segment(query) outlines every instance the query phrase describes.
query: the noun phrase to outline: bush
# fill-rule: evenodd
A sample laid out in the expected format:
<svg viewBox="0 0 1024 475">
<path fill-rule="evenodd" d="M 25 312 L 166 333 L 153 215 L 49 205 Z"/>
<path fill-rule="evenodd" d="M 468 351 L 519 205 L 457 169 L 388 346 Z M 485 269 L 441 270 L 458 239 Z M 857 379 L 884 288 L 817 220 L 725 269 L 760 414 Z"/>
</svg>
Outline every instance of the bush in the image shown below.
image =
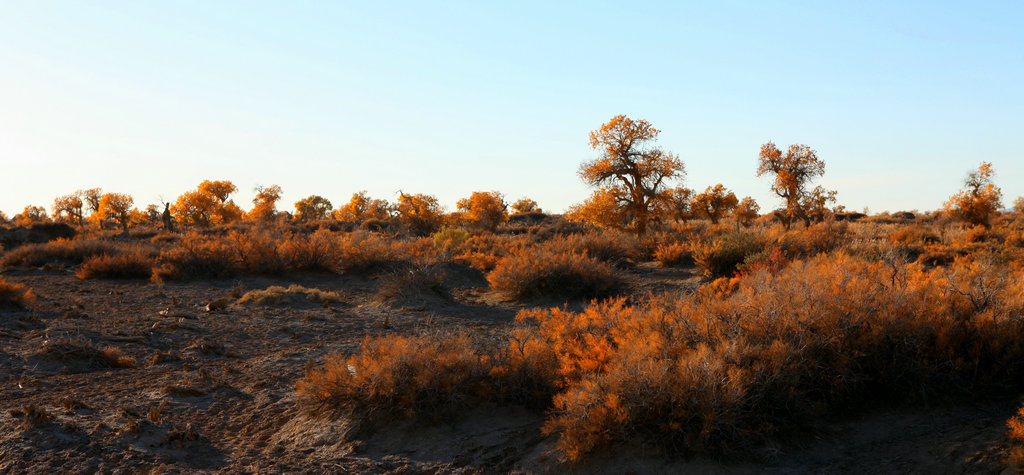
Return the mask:
<svg viewBox="0 0 1024 475">
<path fill-rule="evenodd" d="M 776 237 L 776 245 L 788 258 L 793 259 L 811 257 L 821 253 L 829 252 L 841 246 L 846 238 L 848 231 L 847 223 L 828 222 L 815 224 L 806 228 L 789 230 Z"/>
<path fill-rule="evenodd" d="M 286 288 L 281 286 L 272 286 L 262 290 L 256 290 L 247 292 L 238 299 L 237 303 L 241 305 L 251 304 L 269 306 L 291 306 L 306 303 L 310 303 L 324 306 L 342 301 L 341 295 L 337 292 L 331 292 L 309 288 L 294 284 Z"/>
<path fill-rule="evenodd" d="M 310 412 L 327 415 L 339 413 L 351 418 L 360 430 L 371 429 L 396 416 L 411 416 L 436 420 L 440 418 L 456 415 L 461 410 L 478 406 L 481 401 L 494 401 L 535 404 L 551 397 L 556 362 L 553 354 L 540 348 L 519 349 L 463 334 L 414 336 L 387 335 L 376 339 L 364 339 L 360 352 L 354 356 L 334 355 L 328 357 L 323 367 L 308 369 L 305 377 L 295 385 L 300 400 Z"/>
<path fill-rule="evenodd" d="M 748 257 L 761 251 L 763 246 L 755 234 L 741 232 L 732 232 L 720 236 L 710 242 L 696 244 L 692 252 L 694 260 L 701 269 L 704 276 L 711 279 L 731 276 L 738 270 L 738 266 L 742 264 Z"/>
<path fill-rule="evenodd" d="M 506 348 L 465 337 L 387 337 L 366 340 L 360 353 L 350 357 L 332 356 L 322 369 L 311 369 L 298 386 L 300 398 L 315 409 L 340 409 L 361 421 L 403 414 L 450 414 L 483 401 L 513 401 L 532 393 L 548 409 L 544 432 L 557 437 L 557 447 L 567 459 L 577 460 L 602 447 L 637 439 L 665 449 L 724 456 L 748 453 L 784 431 L 881 403 L 903 404 L 929 400 L 1017 394 L 1024 386 L 1023 344 L 1024 270 L 960 259 L 947 268 L 926 269 L 914 263 L 895 268 L 837 253 L 794 262 L 775 273 L 758 270 L 736 281 L 728 293 L 669 294 L 642 305 L 628 305 L 623 298 L 593 304 L 578 313 L 558 308 L 521 311 Z"/>
<path fill-rule="evenodd" d="M 151 277 L 155 260 L 146 255 L 138 252 L 111 256 L 101 255 L 88 258 L 82 265 L 77 275 L 80 279 L 116 279 L 120 278 L 135 279 L 147 279 Z"/>
<path fill-rule="evenodd" d="M 554 238 L 541 244 L 556 253 L 572 253 L 585 254 L 600 261 L 615 265 L 622 265 L 638 256 L 637 248 L 639 244 L 637 238 L 633 235 L 615 231 L 595 231 L 593 232 L 567 235 L 561 238 Z"/>
<path fill-rule="evenodd" d="M 204 278 L 222 278 L 234 275 L 237 271 L 235 256 L 235 250 L 227 242 L 216 237 L 208 237 L 193 233 L 182 238 L 178 245 L 161 253 L 158 259 L 159 265 L 153 272 L 153 280 L 157 282 L 170 281 L 180 281 Z"/>
<path fill-rule="evenodd" d="M 429 238 L 410 240 L 399 240 L 365 232 L 354 232 L 341 239 L 339 252 L 340 258 L 338 265 L 340 271 L 346 273 L 369 273 L 385 271 L 393 271 L 403 267 L 425 263 L 437 254 L 433 247 L 432 242 Z"/>
<path fill-rule="evenodd" d="M 445 273 L 435 266 L 420 266 L 412 269 L 399 271 L 384 275 L 381 279 L 381 286 L 377 294 L 377 298 L 382 301 L 400 304 L 417 306 L 422 305 L 429 300 L 450 300 L 451 296 L 448 290 L 444 285 Z"/>
<path fill-rule="evenodd" d="M 24 308 L 36 300 L 36 298 L 31 289 L 23 285 L 10 282 L 0 277 L 0 309 L 17 308 Z"/>
<path fill-rule="evenodd" d="M 69 364 L 69 370 L 82 370 L 104 368 L 130 368 L 135 366 L 135 358 L 123 355 L 117 347 L 109 346 L 101 349 L 96 347 L 88 340 L 77 338 L 60 338 L 45 341 L 40 349 L 34 353 L 34 357 Z"/>
<path fill-rule="evenodd" d="M 281 252 L 286 260 L 289 268 L 301 271 L 314 271 L 329 272 L 336 271 L 341 254 L 341 244 L 337 236 L 324 228 L 307 235 L 291 235 L 286 238 L 281 246 Z"/>
<path fill-rule="evenodd" d="M 102 240 L 71 240 L 59 239 L 52 242 L 26 245 L 10 250 L 0 258 L 0 265 L 7 266 L 33 266 L 38 267 L 50 263 L 79 264 L 90 258 L 101 255 L 114 256 L 130 252 L 141 252 L 137 246 L 122 242 Z"/>
<path fill-rule="evenodd" d="M 657 245 L 654 255 L 654 259 L 660 263 L 662 267 L 673 267 L 693 264 L 695 262 L 689 245 L 681 242 L 670 242 Z"/>
<path fill-rule="evenodd" d="M 614 293 L 622 287 L 623 282 L 608 265 L 590 256 L 573 252 L 554 252 L 549 249 L 533 247 L 501 260 L 487 278 L 493 288 L 507 293 L 515 298 L 523 298 L 541 296 L 575 298 L 593 298 L 606 296 Z"/>
<path fill-rule="evenodd" d="M 431 237 L 435 247 L 448 250 L 457 248 L 463 244 L 470 236 L 466 230 L 456 227 L 446 227 L 434 233 Z"/>
</svg>

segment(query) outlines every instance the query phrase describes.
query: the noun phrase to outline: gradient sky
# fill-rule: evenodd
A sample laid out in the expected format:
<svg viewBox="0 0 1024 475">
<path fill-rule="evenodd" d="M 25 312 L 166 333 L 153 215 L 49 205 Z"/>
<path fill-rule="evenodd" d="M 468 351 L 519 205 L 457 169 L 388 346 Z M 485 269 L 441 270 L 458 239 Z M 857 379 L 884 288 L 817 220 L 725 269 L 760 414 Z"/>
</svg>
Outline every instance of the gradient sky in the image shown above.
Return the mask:
<svg viewBox="0 0 1024 475">
<path fill-rule="evenodd" d="M 175 197 L 206 179 L 229 179 L 240 187 L 234 200 L 248 210 L 255 184 L 279 184 L 284 190 L 282 210 L 309 194 L 320 194 L 340 206 L 357 190 L 394 201 L 397 191 L 434 194 L 449 208 L 475 190 L 499 190 L 512 200 L 528 195 L 549 211 L 560 211 L 590 194 L 576 174 L 579 164 L 594 157 L 586 136 L 617 113 L 646 119 L 663 131 L 658 144 L 680 155 L 687 168 L 686 186 L 698 189 L 720 182 L 741 196 L 752 195 L 769 211 L 780 203 L 769 194 L 769 179 L 755 177 L 758 146 L 767 141 L 810 144 L 827 164 L 821 184 L 838 190 L 840 205 L 872 211 L 939 208 L 980 161 L 992 161 L 1007 204 L 1024 191 L 1024 2 L 607 2 L 526 2 L 94 1 L 0 0 L 0 209 L 11 216 L 28 204 L 51 206 L 54 197 L 88 187 L 133 194 L 138 207 Z"/>
</svg>

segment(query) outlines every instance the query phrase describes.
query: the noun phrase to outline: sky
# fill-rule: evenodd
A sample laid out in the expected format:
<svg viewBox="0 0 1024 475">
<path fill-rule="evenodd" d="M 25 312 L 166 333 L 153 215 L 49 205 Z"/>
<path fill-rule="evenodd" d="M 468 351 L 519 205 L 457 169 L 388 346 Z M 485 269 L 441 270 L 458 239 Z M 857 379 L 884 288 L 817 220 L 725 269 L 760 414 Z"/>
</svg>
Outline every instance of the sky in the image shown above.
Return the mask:
<svg viewBox="0 0 1024 475">
<path fill-rule="evenodd" d="M 816 183 L 838 191 L 839 205 L 869 212 L 938 209 L 981 161 L 992 162 L 1007 205 L 1024 193 L 1024 2 L 862 1 L 555 2 L 137 1 L 0 0 L 0 209 L 11 217 L 28 204 L 50 207 L 57 196 L 92 186 L 133 195 L 137 206 L 172 200 L 207 179 L 230 180 L 240 188 L 233 199 L 248 210 L 257 185 L 279 184 L 284 191 L 280 210 L 309 195 L 322 195 L 340 207 L 357 190 L 394 201 L 398 192 L 434 194 L 451 211 L 458 199 L 477 191 L 502 191 L 510 201 L 529 196 L 551 213 L 587 198 L 591 190 L 576 176 L 580 164 L 598 156 L 588 145 L 588 133 L 618 114 L 645 119 L 662 131 L 657 145 L 680 156 L 687 169 L 684 185 L 700 190 L 720 182 L 740 196 L 753 196 L 766 212 L 781 204 L 769 191 L 770 179 L 755 175 L 760 144 L 808 144 L 826 164 L 825 176 Z"/>
</svg>

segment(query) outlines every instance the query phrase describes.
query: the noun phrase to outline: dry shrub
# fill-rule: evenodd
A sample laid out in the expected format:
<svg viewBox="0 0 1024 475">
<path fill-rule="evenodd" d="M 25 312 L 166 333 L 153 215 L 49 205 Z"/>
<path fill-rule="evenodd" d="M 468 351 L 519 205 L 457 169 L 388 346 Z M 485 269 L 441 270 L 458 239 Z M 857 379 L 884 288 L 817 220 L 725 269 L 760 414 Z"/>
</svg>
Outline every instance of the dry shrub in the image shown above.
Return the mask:
<svg viewBox="0 0 1024 475">
<path fill-rule="evenodd" d="M 691 248 L 688 244 L 681 242 L 668 242 L 657 245 L 653 258 L 659 262 L 662 267 L 673 267 L 694 264 L 694 260 Z"/>
<path fill-rule="evenodd" d="M 789 259 L 805 258 L 832 251 L 842 245 L 848 234 L 848 224 L 844 222 L 827 221 L 822 223 L 818 223 L 808 227 L 791 229 L 775 236 L 776 245 Z"/>
<path fill-rule="evenodd" d="M 301 271 L 311 271 L 330 272 L 336 270 L 340 256 L 341 246 L 338 237 L 326 229 L 320 229 L 310 234 L 292 235 L 283 242 L 281 251 L 287 262 L 290 269 Z"/>
<path fill-rule="evenodd" d="M 31 289 L 21 284 L 12 283 L 0 277 L 0 309 L 15 308 L 25 308 L 37 299 Z"/>
<path fill-rule="evenodd" d="M 324 306 L 342 301 L 341 293 L 309 288 L 294 284 L 286 288 L 281 286 L 272 286 L 262 290 L 256 290 L 247 292 L 238 299 L 237 303 L 241 305 L 249 304 L 269 306 L 291 306 L 299 304 L 315 304 Z"/>
<path fill-rule="evenodd" d="M 155 261 L 147 255 L 135 252 L 117 255 L 101 255 L 88 258 L 82 265 L 76 276 L 82 279 L 117 279 L 121 278 L 136 279 L 148 279 L 152 274 L 152 269 Z"/>
<path fill-rule="evenodd" d="M 500 260 L 523 249 L 529 243 L 529 236 L 519 236 L 503 235 L 487 233 L 470 237 L 454 250 L 458 254 L 453 260 L 454 262 L 472 267 L 483 272 L 488 272 L 494 269 Z"/>
<path fill-rule="evenodd" d="M 431 300 L 451 300 L 451 294 L 444 285 L 445 273 L 436 266 L 421 266 L 403 271 L 397 271 L 387 274 L 381 278 L 381 286 L 377 293 L 378 300 L 403 305 L 422 305 Z"/>
<path fill-rule="evenodd" d="M 639 257 L 638 247 L 639 243 L 634 235 L 608 230 L 576 234 L 572 234 L 562 237 L 556 237 L 541 244 L 555 253 L 568 253 L 585 254 L 600 261 L 619 266 L 624 264 L 633 259 Z"/>
<path fill-rule="evenodd" d="M 516 298 L 538 297 L 593 298 L 606 296 L 614 293 L 622 287 L 623 281 L 609 265 L 585 254 L 570 252 L 558 252 L 542 247 L 533 247 L 503 259 L 487 277 L 488 281 L 493 288 L 506 293 Z"/>
<path fill-rule="evenodd" d="M 469 239 L 470 235 L 466 230 L 460 227 L 445 227 L 431 235 L 432 242 L 436 248 L 448 250 L 456 249 Z"/>
<path fill-rule="evenodd" d="M 553 392 L 556 363 L 553 354 L 545 348 L 525 348 L 515 345 L 506 346 L 465 334 L 415 336 L 387 335 L 376 339 L 366 338 L 358 354 L 350 356 L 334 355 L 328 357 L 323 367 L 309 367 L 305 377 L 296 384 L 298 396 L 311 412 L 323 414 L 340 413 L 353 419 L 363 430 L 375 427 L 395 416 L 412 416 L 433 419 L 454 415 L 460 410 L 473 407 L 484 401 L 512 402 L 530 405 L 548 400 Z"/>
<path fill-rule="evenodd" d="M 732 291 L 666 295 L 642 305 L 628 305 L 623 298 L 597 303 L 579 312 L 557 309 L 522 311 L 506 348 L 492 344 L 489 351 L 468 337 L 431 338 L 390 336 L 365 341 L 361 352 L 351 357 L 329 357 L 325 368 L 310 370 L 298 386 L 300 396 L 314 407 L 342 409 L 358 418 L 376 419 L 385 414 L 430 414 L 464 407 L 508 394 L 534 394 L 551 406 L 544 431 L 557 437 L 557 446 L 568 459 L 576 460 L 597 449 L 630 440 L 652 443 L 669 451 L 718 455 L 745 454 L 784 431 L 799 428 L 822 418 L 880 404 L 1012 394 L 1024 385 L 1024 270 L 1008 268 L 979 259 L 955 261 L 948 269 L 872 262 L 838 253 L 795 262 L 773 274 L 762 270 L 732 281 Z"/>
<path fill-rule="evenodd" d="M 194 233 L 190 233 L 182 238 L 176 246 L 161 253 L 158 259 L 159 265 L 153 272 L 153 278 L 155 282 L 172 281 L 181 281 L 205 278 L 222 278 L 231 276 L 237 272 L 235 254 L 235 250 L 227 241 L 215 236 L 205 236 Z"/>
<path fill-rule="evenodd" d="M 98 349 L 90 341 L 78 338 L 60 338 L 45 341 L 40 349 L 33 355 L 37 358 L 70 364 L 82 369 L 95 368 L 130 368 L 135 366 L 135 358 L 123 355 L 117 347 L 110 346 Z"/>
<path fill-rule="evenodd" d="M 430 238 L 426 238 L 407 240 L 391 239 L 380 235 L 361 231 L 357 231 L 343 237 L 340 242 L 340 260 L 338 264 L 339 270 L 345 273 L 370 273 L 384 271 L 392 271 L 406 266 L 426 263 L 437 254 Z"/>
<path fill-rule="evenodd" d="M 748 257 L 761 251 L 764 246 L 755 234 L 744 232 L 731 232 L 719 236 L 710 242 L 696 243 L 693 247 L 692 254 L 695 261 L 702 270 L 702 274 L 707 278 L 711 279 L 732 276 L 738 268 Z"/>
<path fill-rule="evenodd" d="M 25 405 L 21 417 L 23 417 L 21 428 L 26 430 L 44 427 L 54 420 L 54 416 L 47 411 L 34 404 Z"/>
<path fill-rule="evenodd" d="M 1013 440 L 1019 442 L 1024 443 L 1024 405 L 1018 411 L 1016 415 L 1010 418 L 1007 423 L 1009 430 L 1007 435 Z"/>
<path fill-rule="evenodd" d="M 910 225 L 899 227 L 888 235 L 889 241 L 898 246 L 907 247 L 939 243 L 941 239 L 936 234 L 920 226 Z"/>
<path fill-rule="evenodd" d="M 1008 429 L 1007 435 L 1013 442 L 1009 455 L 1006 461 L 1007 465 L 1016 467 L 1019 470 L 1024 464 L 1024 405 L 1018 411 L 1016 415 L 1007 420 L 1007 425 Z"/>
<path fill-rule="evenodd" d="M 0 265 L 7 266 L 19 265 L 24 266 L 42 266 L 49 263 L 79 264 L 92 257 L 103 255 L 113 256 L 131 252 L 139 252 L 140 246 L 123 242 L 91 239 L 79 240 L 59 239 L 51 242 L 21 246 L 5 253 L 0 259 Z"/>
<path fill-rule="evenodd" d="M 280 248 L 281 235 L 277 231 L 266 228 L 257 228 L 244 231 L 233 231 L 226 236 L 236 255 L 236 259 L 242 272 L 255 275 L 281 275 L 287 270 L 287 261 Z"/>
</svg>

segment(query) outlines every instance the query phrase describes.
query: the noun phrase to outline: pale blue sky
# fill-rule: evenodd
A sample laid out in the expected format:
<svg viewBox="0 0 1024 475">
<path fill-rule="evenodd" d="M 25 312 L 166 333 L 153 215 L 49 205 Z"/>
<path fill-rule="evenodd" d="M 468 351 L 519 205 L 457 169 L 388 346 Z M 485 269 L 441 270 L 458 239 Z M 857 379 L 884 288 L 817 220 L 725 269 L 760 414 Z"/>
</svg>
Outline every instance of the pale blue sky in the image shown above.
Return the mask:
<svg viewBox="0 0 1024 475">
<path fill-rule="evenodd" d="M 447 206 L 477 190 L 499 190 L 512 199 L 528 195 L 549 210 L 560 211 L 590 194 L 575 174 L 580 162 L 593 158 L 586 134 L 618 113 L 646 119 L 663 131 L 659 145 L 680 155 L 689 170 L 685 185 L 699 189 L 721 182 L 741 196 L 753 195 L 767 211 L 779 204 L 755 173 L 759 145 L 773 139 L 781 148 L 795 142 L 810 144 L 828 164 L 822 184 L 838 190 L 840 203 L 857 210 L 935 209 L 958 188 L 965 173 L 983 160 L 992 162 L 1008 202 L 1024 193 L 1024 5 L 1019 2 L 611 2 L 605 3 L 499 2 L 0 1 L 0 209 L 12 216 L 28 203 L 50 207 L 55 196 L 90 187 L 133 194 L 138 206 L 173 198 L 205 179 L 230 179 L 241 188 L 234 200 L 248 209 L 255 184 L 280 184 L 285 192 L 282 208 L 309 194 L 321 194 L 339 205 L 360 189 L 393 201 L 397 190 L 435 194 Z"/>
</svg>

